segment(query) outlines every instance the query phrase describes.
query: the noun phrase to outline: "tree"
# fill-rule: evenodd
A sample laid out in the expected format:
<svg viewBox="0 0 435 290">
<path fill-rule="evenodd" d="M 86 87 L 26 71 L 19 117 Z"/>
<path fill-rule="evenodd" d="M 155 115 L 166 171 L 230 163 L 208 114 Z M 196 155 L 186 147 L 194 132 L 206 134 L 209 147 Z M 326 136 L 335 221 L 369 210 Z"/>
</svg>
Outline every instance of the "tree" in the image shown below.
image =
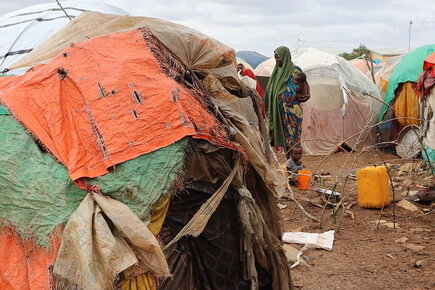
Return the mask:
<svg viewBox="0 0 435 290">
<path fill-rule="evenodd" d="M 369 51 L 365 45 L 361 44 L 360 44 L 358 48 L 354 48 L 352 52 L 350 53 L 345 52 L 338 55 L 348 60 L 351 60 L 362 56 L 365 55 L 366 57 L 366 58 L 370 59 L 370 56 Z"/>
<path fill-rule="evenodd" d="M 347 60 L 351 60 L 360 57 L 364 60 L 369 68 L 373 82 L 375 83 L 375 81 L 373 69 L 373 61 L 371 57 L 370 53 L 366 46 L 362 44 L 360 44 L 358 48 L 353 48 L 353 52 L 349 53 L 345 52 L 339 55 Z"/>
</svg>

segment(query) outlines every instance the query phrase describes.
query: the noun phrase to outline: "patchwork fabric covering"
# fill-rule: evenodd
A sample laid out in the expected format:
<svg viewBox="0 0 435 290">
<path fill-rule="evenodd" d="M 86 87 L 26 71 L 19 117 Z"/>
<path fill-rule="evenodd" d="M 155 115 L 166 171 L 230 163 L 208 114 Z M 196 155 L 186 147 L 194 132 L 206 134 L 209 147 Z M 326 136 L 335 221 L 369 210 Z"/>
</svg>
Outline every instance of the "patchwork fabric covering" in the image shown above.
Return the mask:
<svg viewBox="0 0 435 290">
<path fill-rule="evenodd" d="M 128 32 L 120 33 L 94 38 L 67 49 L 48 64 L 37 67 L 22 77 L 11 77 L 0 84 L 0 99 L 23 124 L 39 139 L 58 160 L 68 168 L 71 179 L 75 180 L 82 177 L 96 177 L 107 173 L 109 167 L 172 144 L 186 136 L 192 136 L 215 142 L 219 129 L 214 117 L 209 114 L 201 102 L 173 79 L 168 77 L 162 72 L 158 62 L 145 42 L 143 32 L 136 29 Z"/>
<path fill-rule="evenodd" d="M 48 62 L 34 67 L 24 76 L 0 78 L 0 166 L 0 179 L 4 188 L 0 193 L 0 246 L 0 255 L 4 263 L 0 267 L 0 288 L 5 289 L 163 289 L 254 288 L 293 289 L 289 269 L 280 239 L 279 211 L 275 200 L 285 192 L 286 179 L 271 167 L 274 161 L 265 131 L 257 93 L 241 85 L 241 90 L 231 91 L 218 74 L 210 74 L 206 68 L 191 68 L 149 30 L 142 28 L 99 36 L 71 45 Z M 188 40 L 192 47 L 207 47 L 206 42 L 218 45 L 214 40 L 195 37 Z M 226 58 L 212 57 L 216 71 L 230 69 Z M 195 51 L 196 57 L 204 61 L 209 55 L 200 49 Z M 158 36 L 171 38 L 170 32 Z"/>
<path fill-rule="evenodd" d="M 15 121 L 11 115 L 3 114 L 0 118 L 0 179 L 2 186 L 0 193 L 0 220 L 3 224 L 12 226 L 23 238 L 31 238 L 38 245 L 48 246 L 49 242 L 49 235 L 58 226 L 64 224 L 86 195 L 86 191 L 77 187 L 68 176 L 66 168 L 57 162 L 48 154 L 43 152 L 20 124 Z M 95 179 L 87 181 L 92 185 L 96 185 L 107 195 L 120 201 L 129 206 L 136 215 L 147 224 L 152 205 L 164 195 L 169 192 L 173 182 L 181 171 L 183 165 L 187 140 L 183 139 L 169 146 L 120 164 L 113 168 L 110 173 Z"/>
<path fill-rule="evenodd" d="M 235 90 L 239 89 L 239 83 L 236 70 L 234 69 L 235 61 L 235 53 L 233 49 L 210 37 L 194 29 L 182 25 L 159 19 L 144 17 L 135 17 L 123 15 L 107 14 L 89 11 L 81 14 L 52 36 L 37 47 L 27 55 L 11 66 L 14 69 L 32 66 L 46 62 L 59 54 L 62 50 L 67 48 L 73 43 L 81 42 L 93 37 L 145 27 L 152 33 L 173 56 L 191 70 L 204 75 L 211 74 L 216 75 L 228 89 Z"/>
</svg>

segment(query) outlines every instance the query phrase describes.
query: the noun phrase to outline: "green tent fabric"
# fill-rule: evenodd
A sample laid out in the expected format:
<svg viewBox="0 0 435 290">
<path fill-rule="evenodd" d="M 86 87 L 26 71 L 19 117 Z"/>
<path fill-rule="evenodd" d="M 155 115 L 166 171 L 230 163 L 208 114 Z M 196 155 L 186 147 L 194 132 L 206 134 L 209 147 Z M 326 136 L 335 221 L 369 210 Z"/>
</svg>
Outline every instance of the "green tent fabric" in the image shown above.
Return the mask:
<svg viewBox="0 0 435 290">
<path fill-rule="evenodd" d="M 1 106 L 0 107 L 0 115 L 9 115 L 10 113 L 7 109 Z"/>
<path fill-rule="evenodd" d="M 423 63 L 425 58 L 429 55 L 435 51 L 435 44 L 430 44 L 418 48 L 405 55 L 395 69 L 392 74 L 388 82 L 388 86 L 385 95 L 384 102 L 388 104 L 392 103 L 395 97 L 395 91 L 400 83 L 404 83 L 409 81 L 413 82 L 417 82 L 418 78 L 423 70 Z M 388 109 L 388 107 L 386 104 L 382 104 L 380 113 L 378 118 L 378 122 L 383 121 L 384 116 Z"/>
<path fill-rule="evenodd" d="M 433 174 L 435 173 L 435 150 L 434 150 L 427 146 L 424 146 L 424 148 L 421 152 L 422 154 L 422 158 L 427 161 L 428 161 L 427 163 L 430 167 L 430 173 Z"/>
<path fill-rule="evenodd" d="M 23 239 L 31 238 L 37 245 L 48 246 L 49 234 L 59 225 L 66 223 L 72 212 L 76 210 L 81 201 L 85 197 L 86 192 L 78 188 L 70 179 L 65 167 L 48 154 L 42 151 L 22 126 L 0 105 L 0 161 L 0 182 L 2 186 L 0 193 L 0 224 L 13 227 Z M 87 182 L 99 186 L 103 193 L 128 205 L 139 218 L 146 223 L 153 204 L 164 195 L 168 193 L 183 167 L 185 152 L 188 140 L 186 138 L 174 144 L 120 164 L 109 173 Z"/>
</svg>

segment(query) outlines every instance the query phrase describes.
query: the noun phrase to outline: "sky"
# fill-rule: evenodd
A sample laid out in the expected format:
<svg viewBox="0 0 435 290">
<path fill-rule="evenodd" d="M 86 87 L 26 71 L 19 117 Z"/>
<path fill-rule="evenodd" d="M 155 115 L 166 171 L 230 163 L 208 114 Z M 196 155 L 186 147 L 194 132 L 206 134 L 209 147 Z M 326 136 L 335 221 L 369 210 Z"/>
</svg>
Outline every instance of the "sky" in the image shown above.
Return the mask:
<svg viewBox="0 0 435 290">
<path fill-rule="evenodd" d="M 188 1 L 180 0 L 95 0 L 95 2 L 103 2 L 122 8 L 131 15 L 154 17 L 176 22 L 196 29 L 222 42 L 238 51 L 243 50 L 253 50 L 271 57 L 275 48 L 281 45 L 292 47 L 308 47 L 335 48 L 342 52 L 350 52 L 362 43 L 369 48 L 408 48 L 410 35 L 411 48 L 435 42 L 435 0 L 297 0 L 192 0 Z M 18 0 L 10 1 L 2 0 L 0 4 L 0 15 L 32 5 L 53 2 L 45 0 Z"/>
</svg>

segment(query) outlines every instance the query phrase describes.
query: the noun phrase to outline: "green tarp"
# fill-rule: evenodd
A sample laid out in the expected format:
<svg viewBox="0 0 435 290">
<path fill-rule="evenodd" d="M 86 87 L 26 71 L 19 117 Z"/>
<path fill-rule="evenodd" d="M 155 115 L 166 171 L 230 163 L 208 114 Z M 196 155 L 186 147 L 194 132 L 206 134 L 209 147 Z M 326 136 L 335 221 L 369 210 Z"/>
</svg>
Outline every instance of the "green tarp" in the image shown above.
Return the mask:
<svg viewBox="0 0 435 290">
<path fill-rule="evenodd" d="M 404 83 L 409 81 L 413 82 L 417 82 L 418 78 L 423 70 L 423 63 L 425 58 L 429 55 L 435 51 L 435 44 L 423 46 L 418 48 L 405 55 L 397 66 L 394 70 L 388 82 L 388 86 L 385 95 L 384 102 L 388 104 L 392 103 L 395 97 L 395 91 L 400 83 Z M 378 118 L 378 122 L 383 121 L 384 116 L 388 109 L 388 107 L 386 104 L 382 104 L 380 113 Z"/>
<path fill-rule="evenodd" d="M 49 234 L 59 225 L 66 223 L 72 212 L 76 210 L 81 201 L 85 196 L 86 192 L 78 188 L 69 178 L 66 168 L 55 160 L 52 156 L 42 151 L 26 131 L 4 108 L 0 106 L 0 183 L 2 187 L 0 193 L 0 220 L 3 225 L 11 226 L 19 233 L 22 238 L 32 238 L 38 245 L 47 246 Z M 160 197 L 169 192 L 174 181 L 178 176 L 184 164 L 184 157 L 188 139 L 186 138 L 172 145 L 117 165 L 110 173 L 87 182 L 92 184 L 98 185 L 103 193 L 126 204 L 140 219 L 146 223 L 153 205 Z"/>
</svg>

